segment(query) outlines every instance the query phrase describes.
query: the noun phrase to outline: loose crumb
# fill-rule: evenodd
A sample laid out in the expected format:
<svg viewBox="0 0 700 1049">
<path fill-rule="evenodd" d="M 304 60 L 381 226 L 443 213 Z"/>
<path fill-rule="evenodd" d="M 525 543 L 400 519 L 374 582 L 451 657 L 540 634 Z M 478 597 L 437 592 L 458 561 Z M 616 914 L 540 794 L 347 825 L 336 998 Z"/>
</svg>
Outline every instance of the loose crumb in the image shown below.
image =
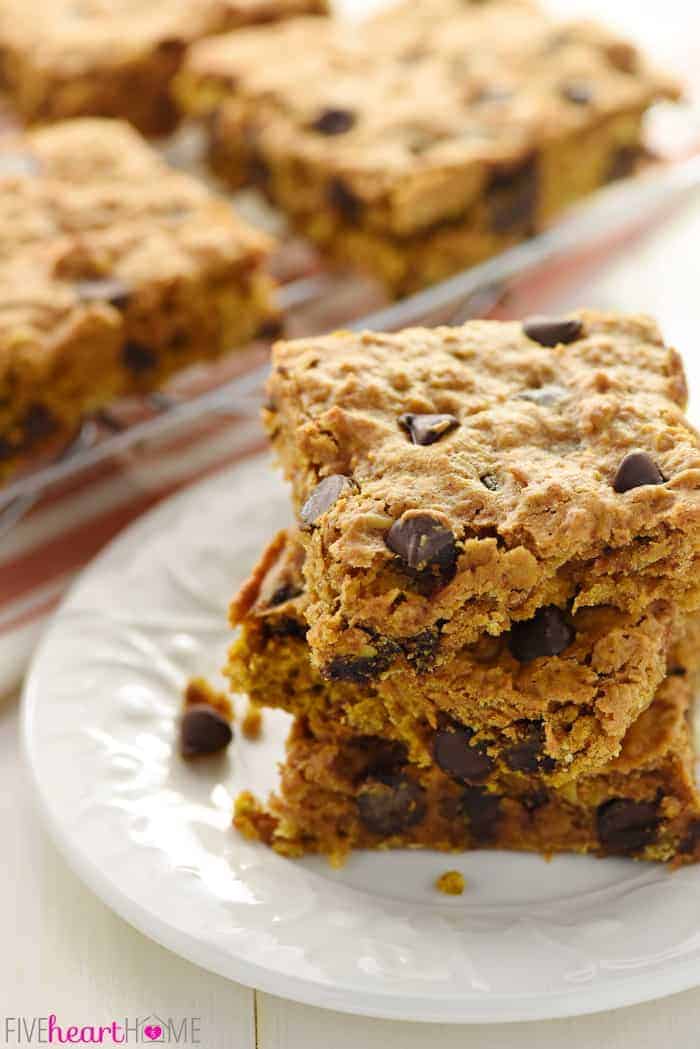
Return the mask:
<svg viewBox="0 0 700 1049">
<path fill-rule="evenodd" d="M 195 677 L 188 680 L 184 693 L 184 701 L 185 709 L 193 705 L 205 704 L 215 709 L 231 723 L 234 719 L 234 713 L 231 701 L 225 693 L 218 690 L 202 677 Z"/>
<path fill-rule="evenodd" d="M 449 870 L 440 875 L 436 880 L 435 885 L 436 889 L 443 893 L 451 895 L 461 895 L 465 888 L 465 881 L 464 877 L 459 871 L 453 870 Z"/>
<path fill-rule="evenodd" d="M 244 737 L 249 740 L 255 740 L 259 739 L 262 732 L 262 711 L 257 705 L 251 702 L 248 707 L 241 724 L 241 730 Z"/>
</svg>

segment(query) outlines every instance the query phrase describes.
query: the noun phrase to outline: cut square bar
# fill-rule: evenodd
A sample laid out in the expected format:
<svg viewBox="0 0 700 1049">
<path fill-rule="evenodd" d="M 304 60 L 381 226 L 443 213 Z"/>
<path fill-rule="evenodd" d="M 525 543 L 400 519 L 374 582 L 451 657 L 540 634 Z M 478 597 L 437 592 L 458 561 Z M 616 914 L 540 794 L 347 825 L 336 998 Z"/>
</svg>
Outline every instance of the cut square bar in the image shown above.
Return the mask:
<svg viewBox="0 0 700 1049">
<path fill-rule="evenodd" d="M 331 254 L 374 271 L 396 294 L 414 290 L 496 253 L 543 228 L 561 209 L 611 180 L 631 173 L 644 155 L 642 117 L 656 99 L 678 96 L 678 85 L 652 68 L 631 44 L 592 22 L 555 22 L 534 4 L 504 0 L 476 3 L 444 1 L 400 6 L 358 27 L 306 19 L 202 41 L 191 50 L 175 88 L 185 110 L 206 120 L 214 169 L 235 186 L 252 178 L 290 218 L 294 226 Z"/>
</svg>

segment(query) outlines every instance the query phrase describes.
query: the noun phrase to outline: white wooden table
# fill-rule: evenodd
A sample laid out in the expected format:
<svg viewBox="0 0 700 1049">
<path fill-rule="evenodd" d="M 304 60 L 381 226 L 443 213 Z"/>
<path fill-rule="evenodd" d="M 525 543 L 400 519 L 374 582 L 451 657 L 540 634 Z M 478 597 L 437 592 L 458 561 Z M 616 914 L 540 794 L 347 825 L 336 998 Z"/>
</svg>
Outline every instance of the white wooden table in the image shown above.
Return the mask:
<svg viewBox="0 0 700 1049">
<path fill-rule="evenodd" d="M 656 1049 L 662 1043 L 682 1049 L 699 1046 L 700 989 L 651 1004 L 583 1018 L 526 1024 L 456 1027 L 385 1022 L 345 1016 L 292 1004 L 236 985 L 193 967 L 140 935 L 113 914 L 77 881 L 47 838 L 35 814 L 18 741 L 18 698 L 0 701 L 0 826 L 3 861 L 0 865 L 0 1046 L 18 1044 L 13 1029 L 13 1017 L 31 1018 L 55 1013 L 66 1023 L 98 1025 L 155 1015 L 178 1022 L 195 1017 L 198 1036 L 180 1044 L 205 1046 L 210 1049 L 422 1049 L 436 1045 L 443 1049 L 489 1044 L 492 1049 L 562 1049 L 586 1049 L 599 1044 L 609 1049 Z M 654 43 L 659 56 L 700 54 L 700 5 L 691 0 L 632 0 L 550 0 L 555 8 L 603 15 Z M 370 0 L 345 0 L 344 6 L 364 6 Z M 700 222 L 690 239 L 697 245 Z M 8 1020 L 11 1038 L 4 1037 Z"/>
</svg>

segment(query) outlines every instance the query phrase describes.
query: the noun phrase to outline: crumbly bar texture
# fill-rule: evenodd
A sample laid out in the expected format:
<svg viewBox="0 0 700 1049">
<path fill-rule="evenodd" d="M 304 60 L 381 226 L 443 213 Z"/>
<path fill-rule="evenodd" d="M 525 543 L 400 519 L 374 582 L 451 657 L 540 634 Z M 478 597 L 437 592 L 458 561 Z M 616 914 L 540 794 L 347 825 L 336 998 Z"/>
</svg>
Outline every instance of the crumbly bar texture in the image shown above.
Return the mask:
<svg viewBox="0 0 700 1049">
<path fill-rule="evenodd" d="M 651 68 L 632 45 L 593 23 L 557 23 L 533 4 L 503 0 L 475 3 L 443 1 L 401 6 L 366 24 L 354 27 L 304 20 L 201 42 L 191 50 L 175 89 L 186 111 L 206 119 L 214 169 L 234 185 L 254 179 L 301 231 L 334 256 L 374 271 L 396 294 L 411 291 L 502 250 L 545 226 L 561 209 L 609 181 L 632 172 L 643 155 L 641 121 L 646 110 L 657 98 L 677 96 L 677 85 Z"/>
<path fill-rule="evenodd" d="M 88 118 L 57 124 L 16 138 L 7 136 L 0 144 L 0 477 L 6 476 L 24 459 L 49 442 L 69 436 L 83 416 L 122 394 L 153 389 L 173 372 L 196 361 L 214 357 L 265 332 L 277 319 L 270 280 L 263 268 L 272 243 L 233 214 L 230 204 L 190 177 L 170 169 L 127 123 Z"/>
<path fill-rule="evenodd" d="M 369 683 L 401 666 L 418 691 L 433 673 L 486 634 L 517 633 L 510 653 L 532 671 L 540 657 L 561 655 L 577 640 L 571 617 L 588 607 L 612 606 L 638 622 L 661 601 L 674 605 L 682 615 L 700 607 L 700 438 L 685 417 L 686 388 L 681 361 L 650 318 L 582 311 L 560 318 L 534 318 L 521 322 L 473 321 L 460 328 L 413 329 L 394 334 L 343 332 L 275 345 L 265 423 L 293 490 L 305 551 L 307 639 L 313 659 L 327 680 Z"/>
<path fill-rule="evenodd" d="M 149 0 L 41 0 L 40 8 L 26 0 L 4 0 L 0 7 L 0 82 L 26 121 L 44 123 L 81 116 L 106 116 L 127 119 L 145 134 L 160 135 L 172 130 L 177 121 L 177 110 L 170 93 L 171 80 L 182 64 L 188 46 L 205 36 L 252 24 L 275 21 L 293 15 L 327 11 L 325 0 Z"/>
<path fill-rule="evenodd" d="M 248 792 L 238 796 L 233 823 L 248 837 L 260 839 L 283 855 L 297 857 L 307 853 L 322 853 L 339 866 L 353 849 L 424 848 L 452 851 L 479 848 L 497 848 L 550 854 L 568 852 L 626 856 L 681 865 L 700 858 L 700 806 L 693 773 L 693 750 L 688 718 L 692 691 L 684 676 L 670 676 L 662 685 L 654 701 L 629 730 L 621 754 L 597 775 L 583 777 L 553 792 L 533 777 L 527 791 L 496 793 L 457 781 L 435 766 L 424 768 L 408 763 L 400 745 L 374 736 L 344 741 L 316 740 L 304 719 L 295 720 L 281 772 L 281 789 L 264 806 Z"/>
<path fill-rule="evenodd" d="M 411 653 L 401 655 L 391 670 L 363 684 L 347 680 L 326 680 L 312 662 L 306 639 L 306 597 L 303 575 L 303 550 L 297 533 L 280 533 L 271 543 L 232 606 L 232 622 L 242 628 L 230 652 L 227 673 L 234 692 L 247 693 L 255 704 L 278 707 L 306 720 L 316 739 L 333 741 L 361 736 L 379 736 L 402 743 L 411 762 L 422 767 L 435 764 L 467 784 L 495 789 L 522 787 L 536 773 L 547 785 L 558 785 L 603 766 L 619 753 L 622 740 L 631 723 L 649 706 L 669 667 L 677 671 L 678 656 L 671 646 L 687 629 L 664 604 L 637 616 L 605 606 L 583 609 L 567 618 L 575 635 L 569 647 L 560 654 L 522 663 L 512 654 L 513 634 L 485 635 L 458 652 L 449 661 L 421 674 L 421 666 L 432 659 L 430 638 L 415 645 Z M 700 619 L 694 636 L 700 649 Z"/>
</svg>

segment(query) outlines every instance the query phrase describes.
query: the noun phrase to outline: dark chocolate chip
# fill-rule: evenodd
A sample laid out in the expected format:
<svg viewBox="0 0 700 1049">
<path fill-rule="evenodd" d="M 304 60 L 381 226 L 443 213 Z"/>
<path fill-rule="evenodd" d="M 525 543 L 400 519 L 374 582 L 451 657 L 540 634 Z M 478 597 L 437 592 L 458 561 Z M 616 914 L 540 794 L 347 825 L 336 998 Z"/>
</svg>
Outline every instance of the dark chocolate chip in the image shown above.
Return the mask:
<svg viewBox="0 0 700 1049">
<path fill-rule="evenodd" d="M 568 101 L 576 105 L 587 105 L 593 100 L 593 91 L 591 87 L 588 83 L 581 81 L 571 81 L 561 86 L 561 95 Z"/>
<path fill-rule="evenodd" d="M 526 793 L 520 797 L 520 803 L 527 812 L 533 812 L 547 804 L 549 800 L 549 796 L 547 791 L 543 789 L 539 789 Z"/>
<path fill-rule="evenodd" d="M 508 640 L 508 646 L 511 653 L 518 661 L 525 663 L 541 657 L 551 657 L 559 654 L 569 647 L 575 637 L 575 629 L 567 622 L 564 612 L 555 606 L 551 605 L 540 608 L 532 619 L 513 623 Z"/>
<path fill-rule="evenodd" d="M 497 491 L 501 487 L 497 477 L 492 474 L 485 474 L 480 477 L 481 482 L 489 491 Z"/>
<path fill-rule="evenodd" d="M 197 704 L 188 708 L 182 716 L 180 728 L 180 748 L 183 758 L 214 753 L 226 748 L 234 737 L 228 720 L 217 710 L 208 704 Z"/>
<path fill-rule="evenodd" d="M 264 190 L 269 187 L 271 179 L 271 173 L 270 168 L 263 156 L 260 153 L 253 151 L 247 161 L 247 172 L 249 181 L 254 185 Z"/>
<path fill-rule="evenodd" d="M 419 672 L 423 673 L 427 671 L 433 666 L 440 642 L 440 628 L 428 628 L 419 634 L 400 640 L 400 646 L 407 660 Z"/>
<path fill-rule="evenodd" d="M 487 843 L 493 840 L 496 834 L 499 820 L 501 815 L 500 806 L 501 800 L 499 796 L 477 787 L 466 787 L 462 799 L 462 810 L 468 819 L 470 832 L 475 841 Z"/>
<path fill-rule="evenodd" d="M 284 328 L 284 323 L 282 318 L 273 318 L 266 319 L 256 333 L 258 338 L 267 340 L 279 338 L 283 334 Z"/>
<path fill-rule="evenodd" d="M 312 123 L 311 127 L 315 130 L 325 135 L 336 135 L 344 133 L 351 129 L 356 121 L 356 117 L 354 113 L 348 109 L 338 108 L 325 108 Z"/>
<path fill-rule="evenodd" d="M 377 737 L 366 736 L 364 737 L 356 737 L 359 750 L 366 763 L 364 777 L 380 778 L 400 775 L 402 767 L 406 765 L 408 758 L 408 753 L 406 745 L 397 741 L 391 741 Z"/>
<path fill-rule="evenodd" d="M 622 798 L 614 798 L 599 806 L 596 817 L 598 835 L 601 845 L 611 852 L 620 853 L 633 853 L 643 848 L 655 840 L 659 822 L 657 809 L 654 804 Z"/>
<path fill-rule="evenodd" d="M 122 359 L 125 366 L 128 370 L 137 375 L 148 371 L 154 368 L 157 363 L 157 354 L 150 348 L 144 345 L 134 341 L 129 341 L 124 346 L 122 350 Z"/>
<path fill-rule="evenodd" d="M 563 387 L 557 384 L 547 384 L 538 388 L 528 389 L 521 392 L 517 395 L 518 399 L 525 400 L 541 406 L 548 407 L 558 403 L 568 396 L 568 391 Z"/>
<path fill-rule="evenodd" d="M 613 181 L 633 175 L 639 167 L 644 157 L 644 151 L 640 146 L 620 146 L 613 154 L 606 172 L 606 181 Z"/>
<path fill-rule="evenodd" d="M 35 176 L 40 172 L 41 167 L 38 161 L 33 155 L 23 152 L 0 152 L 0 177 L 4 176 L 15 177 L 24 175 Z"/>
<path fill-rule="evenodd" d="M 350 478 L 344 475 L 336 474 L 327 477 L 320 481 L 302 507 L 300 513 L 300 519 L 304 527 L 310 528 L 317 523 L 322 516 L 334 505 L 341 495 L 357 488 L 355 482 Z"/>
<path fill-rule="evenodd" d="M 545 739 L 544 726 L 538 722 L 526 722 L 522 725 L 523 733 L 523 738 L 517 743 L 505 749 L 504 755 L 506 763 L 512 771 L 526 773 L 549 772 L 553 770 L 555 763 L 552 758 L 544 753 Z"/>
<path fill-rule="evenodd" d="M 338 211 L 347 222 L 353 225 L 357 224 L 362 216 L 363 204 L 361 200 L 343 179 L 336 177 L 329 182 L 327 190 L 327 198 L 330 205 Z"/>
<path fill-rule="evenodd" d="M 669 667 L 667 672 L 667 676 L 682 677 L 687 676 L 687 671 L 685 667 L 678 665 Z"/>
<path fill-rule="evenodd" d="M 28 446 L 35 442 L 45 439 L 53 434 L 57 428 L 57 421 L 51 412 L 45 405 L 37 403 L 30 406 L 24 416 L 22 426 L 25 436 L 24 444 Z"/>
<path fill-rule="evenodd" d="M 487 192 L 491 229 L 498 234 L 518 232 L 532 232 L 535 223 L 539 181 L 537 166 L 535 159 L 530 157 L 525 163 L 514 169 L 494 171 L 490 177 Z"/>
<path fill-rule="evenodd" d="M 493 768 L 493 763 L 488 755 L 476 747 L 470 746 L 470 741 L 474 733 L 469 727 L 456 725 L 438 729 L 433 738 L 433 754 L 435 762 L 447 774 L 463 783 L 479 784 L 485 780 Z"/>
<path fill-rule="evenodd" d="M 626 455 L 620 464 L 613 480 L 613 487 L 616 493 L 623 493 L 641 486 L 656 485 L 664 484 L 665 479 L 654 460 L 644 451 L 635 451 Z"/>
<path fill-rule="evenodd" d="M 273 617 L 264 617 L 263 622 L 263 636 L 265 640 L 273 637 L 283 639 L 295 638 L 301 640 L 306 640 L 307 628 L 305 624 L 300 620 L 291 616 Z"/>
<path fill-rule="evenodd" d="M 342 655 L 334 657 L 327 665 L 322 668 L 322 673 L 324 677 L 331 680 L 344 681 L 361 684 L 366 684 L 383 672 L 388 668 L 400 652 L 400 645 L 388 639 L 374 641 L 375 654 L 368 656 L 356 656 Z"/>
<path fill-rule="evenodd" d="M 523 323 L 523 330 L 526 336 L 540 345 L 551 348 L 561 344 L 569 344 L 580 338 L 583 332 L 583 325 L 580 320 L 572 318 L 565 318 L 537 315 L 526 319 Z"/>
<path fill-rule="evenodd" d="M 406 776 L 386 774 L 366 782 L 358 792 L 357 802 L 360 818 L 367 830 L 374 834 L 385 836 L 398 834 L 418 824 L 424 817 L 426 812 L 425 793 L 423 789 Z"/>
<path fill-rule="evenodd" d="M 429 566 L 435 566 L 443 570 L 450 570 L 455 566 L 457 553 L 455 540 L 451 531 L 428 513 L 409 511 L 393 524 L 387 533 L 385 539 L 386 544 L 391 551 L 400 557 L 409 568 L 420 571 Z"/>
<path fill-rule="evenodd" d="M 700 818 L 689 822 L 686 833 L 679 846 L 679 852 L 682 854 L 688 854 L 696 852 L 700 843 Z"/>
<path fill-rule="evenodd" d="M 398 421 L 400 426 L 408 432 L 414 444 L 425 446 L 435 443 L 443 436 L 459 426 L 459 420 L 451 414 L 423 414 L 405 413 L 399 417 Z"/>
<path fill-rule="evenodd" d="M 75 291 L 80 301 L 86 303 L 105 302 L 119 309 L 125 308 L 128 304 L 130 297 L 130 292 L 123 282 L 115 278 L 103 278 L 105 279 L 83 280 L 75 283 Z"/>
<path fill-rule="evenodd" d="M 268 604 L 268 608 L 272 608 L 287 602 L 301 595 L 303 591 L 301 587 L 295 584 L 287 582 L 277 587 L 269 599 Z"/>
</svg>

